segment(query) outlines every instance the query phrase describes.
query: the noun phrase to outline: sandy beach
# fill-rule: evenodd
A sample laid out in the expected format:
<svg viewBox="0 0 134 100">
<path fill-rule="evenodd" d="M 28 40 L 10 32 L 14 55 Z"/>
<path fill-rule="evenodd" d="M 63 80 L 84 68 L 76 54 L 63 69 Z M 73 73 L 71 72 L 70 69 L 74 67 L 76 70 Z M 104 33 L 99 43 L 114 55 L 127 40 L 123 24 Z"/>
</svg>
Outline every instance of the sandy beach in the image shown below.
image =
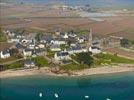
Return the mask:
<svg viewBox="0 0 134 100">
<path fill-rule="evenodd" d="M 32 69 L 14 70 L 8 70 L 0 72 L 0 78 L 6 78 L 11 77 L 22 76 L 37 75 L 44 75 L 59 76 L 81 76 L 88 75 L 101 74 L 116 73 L 122 72 L 126 72 L 130 71 L 130 72 L 134 71 L 134 64 L 132 65 L 128 64 L 130 65 L 125 64 L 121 64 L 117 66 L 105 66 L 94 68 L 87 69 L 76 71 L 70 71 L 69 73 L 65 73 L 65 71 L 63 74 L 63 70 L 60 74 L 60 71 L 58 74 L 51 72 L 51 69 L 47 67 L 46 67 L 39 69 L 36 68 Z"/>
</svg>

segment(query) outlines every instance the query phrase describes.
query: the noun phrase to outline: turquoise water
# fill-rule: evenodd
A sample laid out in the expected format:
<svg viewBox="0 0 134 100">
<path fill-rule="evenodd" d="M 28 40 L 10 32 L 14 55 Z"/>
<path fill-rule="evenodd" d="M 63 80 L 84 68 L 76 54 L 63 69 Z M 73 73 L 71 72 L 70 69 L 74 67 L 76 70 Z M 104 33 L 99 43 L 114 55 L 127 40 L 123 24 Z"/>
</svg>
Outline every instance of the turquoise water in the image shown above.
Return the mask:
<svg viewBox="0 0 134 100">
<path fill-rule="evenodd" d="M 134 73 L 131 72 L 127 73 L 129 72 L 125 73 L 112 74 L 102 75 L 85 76 L 79 77 L 56 77 L 39 75 L 37 76 L 17 77 L 11 78 L 1 79 L 0 88 L 0 100 L 86 100 L 84 97 L 85 95 L 89 95 L 89 99 L 88 100 L 106 100 L 106 98 L 110 98 L 112 100 L 134 100 Z M 57 93 L 59 96 L 59 98 L 55 98 L 54 93 Z M 43 95 L 43 97 L 39 97 L 39 95 L 40 91 Z"/>
</svg>

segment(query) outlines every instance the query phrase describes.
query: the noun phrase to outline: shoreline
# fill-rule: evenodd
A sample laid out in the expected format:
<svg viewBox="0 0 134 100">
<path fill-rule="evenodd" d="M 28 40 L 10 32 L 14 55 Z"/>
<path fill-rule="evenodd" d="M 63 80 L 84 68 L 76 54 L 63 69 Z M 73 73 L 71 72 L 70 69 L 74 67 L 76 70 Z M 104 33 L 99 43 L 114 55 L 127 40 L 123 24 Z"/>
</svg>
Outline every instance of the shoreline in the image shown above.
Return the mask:
<svg viewBox="0 0 134 100">
<path fill-rule="evenodd" d="M 38 68 L 29 69 L 17 70 L 8 70 L 0 72 L 0 78 L 5 78 L 16 77 L 23 76 L 38 75 L 44 75 L 55 76 L 59 77 L 57 76 L 69 76 L 67 77 L 74 76 L 72 77 L 79 76 L 87 76 L 92 75 L 107 74 L 117 73 L 126 72 L 134 72 L 134 64 L 121 64 L 117 66 L 105 66 L 93 68 L 86 69 L 74 71 L 70 71 L 70 73 L 64 73 L 66 72 L 61 73 L 57 73 L 59 74 L 52 72 L 51 73 L 51 69 L 47 67 L 40 68 L 38 71 Z"/>
</svg>

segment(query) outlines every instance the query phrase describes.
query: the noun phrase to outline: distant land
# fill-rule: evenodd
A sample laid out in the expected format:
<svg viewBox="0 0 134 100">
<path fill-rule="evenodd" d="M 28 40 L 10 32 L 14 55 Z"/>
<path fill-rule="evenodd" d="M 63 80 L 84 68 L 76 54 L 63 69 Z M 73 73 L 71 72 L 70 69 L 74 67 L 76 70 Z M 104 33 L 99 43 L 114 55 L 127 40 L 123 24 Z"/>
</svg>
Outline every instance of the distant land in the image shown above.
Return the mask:
<svg viewBox="0 0 134 100">
<path fill-rule="evenodd" d="M 93 7 L 129 7 L 133 8 L 134 6 L 134 0 L 1 0 L 1 2 L 8 2 L 12 3 L 10 2 L 15 3 L 25 3 L 40 4 L 47 4 L 60 3 L 73 6 L 89 5 Z"/>
</svg>

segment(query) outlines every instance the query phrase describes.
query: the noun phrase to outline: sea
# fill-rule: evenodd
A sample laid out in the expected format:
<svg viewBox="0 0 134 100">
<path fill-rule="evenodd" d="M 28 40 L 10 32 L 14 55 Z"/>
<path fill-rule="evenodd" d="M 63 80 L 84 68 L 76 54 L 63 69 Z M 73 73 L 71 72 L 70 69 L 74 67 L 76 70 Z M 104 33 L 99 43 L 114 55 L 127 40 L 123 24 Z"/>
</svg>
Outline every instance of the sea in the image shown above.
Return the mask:
<svg viewBox="0 0 134 100">
<path fill-rule="evenodd" d="M 0 82 L 0 100 L 134 100 L 134 72 L 126 72 L 122 73 L 111 74 L 97 75 L 84 76 L 76 77 L 70 77 L 52 76 L 40 75 L 26 76 L 18 77 L 6 78 L 2 78 Z"/>
</svg>

